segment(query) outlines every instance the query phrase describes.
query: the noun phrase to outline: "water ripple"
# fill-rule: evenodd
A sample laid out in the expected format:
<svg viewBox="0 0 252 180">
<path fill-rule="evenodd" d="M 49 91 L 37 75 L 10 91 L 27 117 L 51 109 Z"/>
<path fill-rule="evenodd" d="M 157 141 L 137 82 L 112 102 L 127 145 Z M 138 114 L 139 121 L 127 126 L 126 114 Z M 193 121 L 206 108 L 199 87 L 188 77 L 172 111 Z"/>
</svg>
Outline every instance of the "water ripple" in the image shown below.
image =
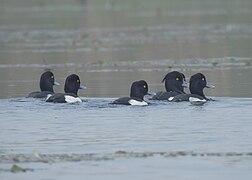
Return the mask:
<svg viewBox="0 0 252 180">
<path fill-rule="evenodd" d="M 86 161 L 97 161 L 114 160 L 120 158 L 146 158 L 154 156 L 158 156 L 166 158 L 171 158 L 188 156 L 195 157 L 252 157 L 252 152 L 190 152 L 184 151 L 162 152 L 129 152 L 120 150 L 114 153 L 102 154 L 91 153 L 87 154 L 41 154 L 37 153 L 29 154 L 18 154 L 4 155 L 0 155 L 0 163 L 32 163 L 36 162 L 49 163 L 67 162 Z"/>
</svg>

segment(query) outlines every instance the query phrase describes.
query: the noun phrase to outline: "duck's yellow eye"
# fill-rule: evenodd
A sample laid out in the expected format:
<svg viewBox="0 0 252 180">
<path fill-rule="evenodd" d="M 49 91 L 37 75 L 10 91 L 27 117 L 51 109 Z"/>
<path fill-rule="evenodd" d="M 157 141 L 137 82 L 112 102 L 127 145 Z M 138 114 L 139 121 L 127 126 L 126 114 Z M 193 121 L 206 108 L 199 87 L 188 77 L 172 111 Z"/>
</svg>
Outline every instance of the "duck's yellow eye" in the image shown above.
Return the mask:
<svg viewBox="0 0 252 180">
<path fill-rule="evenodd" d="M 54 77 L 55 76 L 51 76 L 52 80 Z"/>
<path fill-rule="evenodd" d="M 147 86 L 145 85 L 142 87 L 147 88 Z"/>
<path fill-rule="evenodd" d="M 202 81 L 205 81 L 205 78 L 202 78 Z"/>
<path fill-rule="evenodd" d="M 77 80 L 77 83 L 81 82 L 79 81 L 81 80 Z"/>
<path fill-rule="evenodd" d="M 179 81 L 180 80 L 177 76 L 176 80 Z"/>
</svg>

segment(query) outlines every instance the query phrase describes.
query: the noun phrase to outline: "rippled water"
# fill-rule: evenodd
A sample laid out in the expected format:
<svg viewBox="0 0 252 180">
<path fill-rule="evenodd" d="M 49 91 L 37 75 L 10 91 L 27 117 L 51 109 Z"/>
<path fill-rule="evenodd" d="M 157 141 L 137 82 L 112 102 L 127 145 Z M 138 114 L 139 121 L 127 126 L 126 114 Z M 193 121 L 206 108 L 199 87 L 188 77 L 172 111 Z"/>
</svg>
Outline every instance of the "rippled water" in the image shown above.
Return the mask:
<svg viewBox="0 0 252 180">
<path fill-rule="evenodd" d="M 166 179 L 168 177 L 187 179 L 203 178 L 208 179 L 227 177 L 231 179 L 241 178 L 246 180 L 251 178 L 252 145 L 251 141 L 252 135 L 251 110 L 252 106 L 252 98 L 213 98 L 217 101 L 209 102 L 201 106 L 193 106 L 189 102 L 181 103 L 174 103 L 151 101 L 151 106 L 143 107 L 120 106 L 109 104 L 114 99 L 98 98 L 84 98 L 85 102 L 78 104 L 52 104 L 39 100 L 20 98 L 18 99 L 8 99 L 0 101 L 0 110 L 1 114 L 0 127 L 1 139 L 0 162 L 2 170 L 0 177 L 7 179 L 16 178 L 13 174 L 2 172 L 8 170 L 14 164 L 34 170 L 19 176 L 28 179 L 33 179 L 39 175 L 44 178 L 59 179 L 65 179 L 69 178 L 78 179 L 80 174 L 84 174 L 88 179 L 113 178 L 123 177 L 124 179 L 135 178 L 151 179 L 156 178 Z"/>
</svg>

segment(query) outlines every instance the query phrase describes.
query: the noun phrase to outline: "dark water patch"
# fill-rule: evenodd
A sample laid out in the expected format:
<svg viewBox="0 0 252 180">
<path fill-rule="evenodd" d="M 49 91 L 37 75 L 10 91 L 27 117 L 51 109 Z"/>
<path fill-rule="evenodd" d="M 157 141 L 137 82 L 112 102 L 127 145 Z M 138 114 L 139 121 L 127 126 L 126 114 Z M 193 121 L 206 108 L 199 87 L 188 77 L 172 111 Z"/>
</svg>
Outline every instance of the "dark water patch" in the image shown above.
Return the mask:
<svg viewBox="0 0 252 180">
<path fill-rule="evenodd" d="M 6 169 L 0 168 L 0 172 L 5 172 L 20 173 L 24 173 L 30 171 L 34 171 L 34 169 L 28 168 L 24 168 L 15 164 L 13 165 L 12 165 L 10 169 Z"/>
<path fill-rule="evenodd" d="M 180 11 L 164 11 L 160 10 L 154 11 L 144 11 L 127 14 L 127 16 L 133 17 L 137 16 L 144 17 L 153 17 L 160 16 L 165 17 L 170 16 L 181 17 L 200 16 L 221 16 L 230 14 L 224 9 L 223 9 L 205 9 L 207 10 L 202 11 L 204 10 L 186 11 L 186 10 L 182 12 Z M 251 11 L 248 9 L 238 9 L 232 14 L 238 15 L 245 14 L 243 15 L 250 14 L 251 14 Z"/>
<path fill-rule="evenodd" d="M 113 61 L 109 62 L 109 61 L 104 62 L 100 61 L 86 64 L 85 67 L 89 67 L 88 68 L 87 72 L 130 72 L 134 71 L 145 72 L 168 72 L 174 70 L 183 71 L 188 70 L 193 71 L 197 71 L 220 70 L 226 70 L 234 68 L 251 68 L 252 59 L 248 57 L 227 57 L 223 58 L 219 58 L 199 59 L 200 58 L 192 59 L 185 59 L 175 60 L 171 59 L 161 60 L 147 60 L 135 61 L 131 60 L 127 61 Z"/>
<path fill-rule="evenodd" d="M 171 49 L 182 46 L 186 49 L 191 49 L 196 50 L 200 44 L 200 46 L 212 50 L 214 49 L 213 45 L 222 47 L 224 52 L 228 49 L 232 49 L 234 51 L 239 51 L 231 47 L 242 43 L 245 49 L 247 49 L 249 45 L 249 39 L 251 39 L 251 26 L 246 24 L 241 25 L 231 24 L 226 25 L 220 24 L 209 25 L 183 25 L 182 26 L 174 25 L 166 26 L 168 25 L 152 26 L 136 26 L 121 28 L 82 28 L 77 30 L 69 29 L 61 30 L 57 29 L 53 30 L 40 30 L 14 31 L 4 30 L 0 31 L 0 40 L 2 43 L 0 53 L 7 54 L 13 53 L 17 54 L 24 53 L 37 53 L 39 54 L 44 53 L 48 54 L 53 53 L 82 53 L 86 54 L 95 53 L 113 52 L 117 53 L 145 49 L 149 46 L 149 48 L 156 49 L 153 45 L 158 46 L 160 50 Z M 186 57 L 190 57 L 189 53 Z M 193 43 L 194 45 L 188 45 Z"/>
<path fill-rule="evenodd" d="M 1 42 L 5 43 L 5 46 L 10 47 L 14 50 L 15 47 L 30 48 L 30 49 L 52 47 L 73 47 L 77 48 L 84 47 L 93 47 L 123 46 L 142 45 L 146 43 L 164 44 L 175 43 L 181 43 L 189 41 L 198 41 L 200 38 L 202 42 L 206 40 L 213 43 L 224 42 L 227 40 L 250 38 L 251 32 L 251 25 L 245 24 L 224 24 L 198 25 L 174 25 L 144 26 L 136 26 L 121 28 L 82 28 L 75 30 L 71 29 L 59 30 L 58 29 L 52 30 L 44 29 L 46 30 L 30 30 L 24 31 L 20 30 L 11 32 L 2 30 L 0 33 L 0 38 Z"/>
<path fill-rule="evenodd" d="M 244 69 L 245 68 L 249 69 L 252 68 L 251 63 L 252 65 L 252 59 L 249 57 L 225 57 L 223 58 L 216 58 L 200 59 L 200 58 L 173 60 L 175 59 L 153 60 L 142 60 L 114 61 L 107 61 L 85 62 L 68 63 L 52 64 L 1 64 L 0 68 L 40 68 L 49 69 L 68 68 L 72 68 L 70 67 L 81 69 L 86 72 L 104 72 L 102 73 L 111 72 L 132 72 L 136 71 L 143 72 L 168 72 L 175 69 L 176 70 L 184 71 L 187 70 L 195 71 L 220 70 L 226 70 L 236 68 Z"/>
<path fill-rule="evenodd" d="M 54 68 L 59 67 L 57 68 L 66 67 L 72 67 L 77 65 L 74 63 L 66 63 L 64 64 L 46 64 L 48 65 L 42 64 L 2 64 L 1 63 L 0 68 Z"/>
<path fill-rule="evenodd" d="M 167 158 L 175 158 L 187 156 L 196 157 L 226 157 L 224 158 L 233 157 L 252 157 L 252 152 L 190 152 L 184 151 L 162 152 L 129 152 L 120 150 L 114 153 L 102 154 L 93 153 L 85 154 L 41 154 L 37 153 L 29 154 L 16 154 L 4 155 L 0 155 L 0 163 L 32 163 L 36 162 L 49 163 L 72 162 L 81 161 L 96 161 L 115 160 L 119 158 L 128 158 L 132 159 L 137 158 L 146 158 L 156 156 Z"/>
</svg>

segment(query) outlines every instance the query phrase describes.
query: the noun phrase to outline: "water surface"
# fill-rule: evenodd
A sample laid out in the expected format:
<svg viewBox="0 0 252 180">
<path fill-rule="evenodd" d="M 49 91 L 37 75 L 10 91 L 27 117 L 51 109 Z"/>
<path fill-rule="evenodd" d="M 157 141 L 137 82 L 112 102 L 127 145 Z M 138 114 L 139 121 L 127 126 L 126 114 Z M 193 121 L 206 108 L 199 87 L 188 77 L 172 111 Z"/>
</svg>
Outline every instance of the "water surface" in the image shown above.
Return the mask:
<svg viewBox="0 0 252 180">
<path fill-rule="evenodd" d="M 1 144 L 0 159 L 2 171 L 7 171 L 14 164 L 34 170 L 20 175 L 14 175 L 10 173 L 1 172 L 0 176 L 7 179 L 18 177 L 29 179 L 36 177 L 56 179 L 69 178 L 79 179 L 79 174 L 84 174 L 88 179 L 115 178 L 122 177 L 126 179 L 131 178 L 159 178 L 164 179 L 168 177 L 187 179 L 204 178 L 209 179 L 226 177 L 230 179 L 236 179 L 240 176 L 244 179 L 251 179 L 252 146 L 251 142 L 252 134 L 251 114 L 249 110 L 252 106 L 252 98 L 215 98 L 217 101 L 209 102 L 201 106 L 193 106 L 189 102 L 181 103 L 172 103 L 151 101 L 151 105 L 144 107 L 137 107 L 114 105 L 110 104 L 113 99 L 97 98 L 85 98 L 85 102 L 78 104 L 53 104 L 38 100 L 20 98 L 22 99 L 9 99 L 0 101 L 1 117 Z M 220 172 L 218 174 L 212 172 Z"/>
</svg>

